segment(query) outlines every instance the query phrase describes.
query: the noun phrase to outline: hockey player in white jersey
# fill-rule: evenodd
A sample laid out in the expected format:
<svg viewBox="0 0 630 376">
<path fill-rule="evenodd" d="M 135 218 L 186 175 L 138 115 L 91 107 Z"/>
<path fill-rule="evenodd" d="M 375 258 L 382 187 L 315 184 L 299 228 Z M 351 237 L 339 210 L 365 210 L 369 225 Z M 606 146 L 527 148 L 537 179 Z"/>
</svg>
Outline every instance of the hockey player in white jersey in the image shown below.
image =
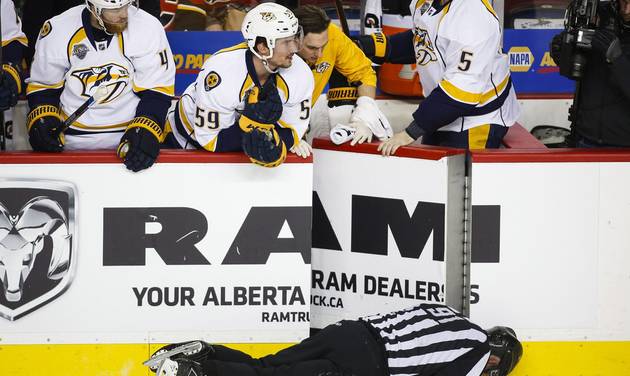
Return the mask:
<svg viewBox="0 0 630 376">
<path fill-rule="evenodd" d="M 21 22 L 16 14 L 14 4 L 12 0 L 1 0 L 0 3 L 2 46 L 2 75 L 0 78 L 0 111 L 6 110 L 16 105 L 23 86 L 22 82 L 20 65 L 23 54 L 23 50 L 27 45 L 27 39 L 21 28 Z"/>
<path fill-rule="evenodd" d="M 412 122 L 405 130 L 379 145 L 379 150 L 385 155 L 391 155 L 401 146 L 407 145 L 422 136 L 422 144 L 457 147 L 471 149 L 495 148 L 500 147 L 502 139 L 510 126 L 514 124 L 520 113 L 519 107 L 511 80 L 507 56 L 501 52 L 501 26 L 498 18 L 488 0 L 473 1 L 465 0 L 413 0 L 410 5 L 414 29 L 387 37 L 382 35 L 362 36 L 359 43 L 368 56 L 395 63 L 408 64 L 416 63 L 425 98 L 414 113 Z"/>
<path fill-rule="evenodd" d="M 164 121 L 174 93 L 175 65 L 163 28 L 157 19 L 137 7 L 133 0 L 86 0 L 86 4 L 75 7 L 47 21 L 40 31 L 27 89 L 30 111 L 27 121 L 30 143 L 34 150 L 55 152 L 82 149 L 115 149 L 129 170 L 137 171 L 150 167 L 158 156 L 160 145 L 165 136 Z M 105 91 L 106 95 L 64 130 L 61 123 L 93 95 Z"/>
<path fill-rule="evenodd" d="M 252 162 L 267 167 L 276 167 L 284 161 L 289 150 L 302 154 L 300 143 L 309 123 L 313 85 L 313 75 L 305 62 L 296 55 L 301 43 L 301 35 L 297 19 L 289 9 L 274 3 L 262 3 L 248 12 L 241 28 L 246 42 L 219 51 L 207 60 L 197 78 L 184 92 L 173 111 L 169 112 L 168 121 L 174 135 L 168 141 L 176 147 L 187 149 L 202 149 L 213 152 L 238 151 L 243 150 Z"/>
</svg>

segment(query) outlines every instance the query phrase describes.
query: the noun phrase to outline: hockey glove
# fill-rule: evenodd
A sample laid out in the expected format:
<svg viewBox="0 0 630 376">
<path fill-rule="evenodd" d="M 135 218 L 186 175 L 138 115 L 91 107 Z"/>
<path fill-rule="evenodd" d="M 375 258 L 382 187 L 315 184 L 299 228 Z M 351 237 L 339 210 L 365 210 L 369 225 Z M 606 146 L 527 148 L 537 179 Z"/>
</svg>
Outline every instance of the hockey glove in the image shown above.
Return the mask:
<svg viewBox="0 0 630 376">
<path fill-rule="evenodd" d="M 387 139 L 393 136 L 393 131 L 387 118 L 378 107 L 375 100 L 373 98 L 366 96 L 361 96 L 358 99 L 350 120 L 350 125 L 357 124 L 366 126 L 370 132 L 369 136 L 366 130 L 356 125 L 357 132 L 353 140 L 352 145 L 356 143 L 361 143 L 365 141 L 370 142 L 373 134 L 381 140 Z"/>
<path fill-rule="evenodd" d="M 239 121 L 239 126 L 246 132 L 253 127 L 261 125 L 274 125 L 281 117 L 283 109 L 283 105 L 274 81 L 275 77 L 271 76 L 262 87 L 255 86 L 248 92 L 245 102 L 245 106 Z"/>
<path fill-rule="evenodd" d="M 249 132 L 242 133 L 242 147 L 245 153 L 253 163 L 266 167 L 275 167 L 283 163 L 286 158 L 287 152 L 286 146 L 279 136 L 277 132 L 274 128 L 268 129 L 255 128 Z"/>
<path fill-rule="evenodd" d="M 127 128 L 121 139 L 117 152 L 118 157 L 121 158 L 127 169 L 137 172 L 152 166 L 159 154 L 160 148 L 160 144 L 163 140 L 164 135 L 162 130 L 156 122 L 146 117 L 136 117 Z"/>
<path fill-rule="evenodd" d="M 4 111 L 16 105 L 22 87 L 20 75 L 17 67 L 9 63 L 7 64 L 3 64 L 3 70 L 2 75 L 0 78 L 0 111 Z"/>
<path fill-rule="evenodd" d="M 44 105 L 34 108 L 29 114 L 27 120 L 27 125 L 29 137 L 29 142 L 34 151 L 53 152 L 59 152 L 63 151 L 64 141 L 64 137 L 61 128 L 62 124 L 57 107 L 49 105 Z"/>
<path fill-rule="evenodd" d="M 365 54 L 369 58 L 376 64 L 380 65 L 386 62 L 390 52 L 390 47 L 388 41 L 388 37 L 384 34 L 380 32 L 367 35 L 362 35 L 352 39 Z"/>
<path fill-rule="evenodd" d="M 605 58 L 608 63 L 612 63 L 613 62 L 622 55 L 621 44 L 619 39 L 615 32 L 611 30 L 605 29 L 599 29 L 593 34 L 592 45 L 593 49 Z"/>
</svg>

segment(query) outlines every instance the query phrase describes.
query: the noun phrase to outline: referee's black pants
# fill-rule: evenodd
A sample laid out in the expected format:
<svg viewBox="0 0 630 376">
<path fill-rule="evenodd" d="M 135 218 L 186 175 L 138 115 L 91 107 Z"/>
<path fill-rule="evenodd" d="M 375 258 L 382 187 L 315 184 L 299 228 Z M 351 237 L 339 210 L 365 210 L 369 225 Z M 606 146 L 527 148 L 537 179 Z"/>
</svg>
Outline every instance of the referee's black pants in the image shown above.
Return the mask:
<svg viewBox="0 0 630 376">
<path fill-rule="evenodd" d="M 207 360 L 201 365 L 208 376 L 388 376 L 383 346 L 375 338 L 364 322 L 358 321 L 342 321 L 325 328 L 300 343 L 280 351 L 275 354 L 256 359 L 242 352 L 225 347 L 213 345 L 215 352 L 211 359 Z"/>
</svg>

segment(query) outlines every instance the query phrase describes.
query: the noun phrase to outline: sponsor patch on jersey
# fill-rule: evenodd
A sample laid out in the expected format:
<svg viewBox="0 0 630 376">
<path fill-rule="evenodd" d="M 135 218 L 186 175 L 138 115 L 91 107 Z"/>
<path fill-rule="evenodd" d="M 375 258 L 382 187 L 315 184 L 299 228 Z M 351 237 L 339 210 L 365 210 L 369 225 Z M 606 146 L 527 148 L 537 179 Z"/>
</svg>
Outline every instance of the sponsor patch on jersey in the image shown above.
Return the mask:
<svg viewBox="0 0 630 376">
<path fill-rule="evenodd" d="M 51 32 L 52 28 L 50 21 L 46 21 L 40 30 L 39 39 L 41 39 L 45 37 Z"/>
<path fill-rule="evenodd" d="M 80 60 L 84 59 L 87 54 L 88 50 L 87 46 L 81 43 L 73 46 L 72 56 L 77 56 Z"/>
<path fill-rule="evenodd" d="M 316 73 L 324 73 L 330 66 L 330 64 L 326 62 L 322 62 L 322 63 L 316 65 L 314 69 Z"/>
<path fill-rule="evenodd" d="M 211 71 L 206 77 L 204 81 L 204 86 L 206 91 L 210 91 L 221 83 L 221 78 L 215 71 Z"/>
<path fill-rule="evenodd" d="M 276 17 L 274 13 L 270 12 L 261 12 L 260 14 L 262 18 L 263 21 L 269 22 L 276 19 Z"/>
</svg>

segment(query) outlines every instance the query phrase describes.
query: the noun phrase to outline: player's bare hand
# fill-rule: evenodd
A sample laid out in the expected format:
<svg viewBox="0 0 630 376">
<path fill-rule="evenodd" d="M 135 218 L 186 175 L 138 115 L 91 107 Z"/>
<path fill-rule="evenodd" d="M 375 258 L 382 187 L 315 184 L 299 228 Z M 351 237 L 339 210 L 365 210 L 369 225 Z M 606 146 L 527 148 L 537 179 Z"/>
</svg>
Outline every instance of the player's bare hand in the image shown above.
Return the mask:
<svg viewBox="0 0 630 376">
<path fill-rule="evenodd" d="M 388 156 L 392 155 L 397 151 L 399 147 L 408 145 L 416 141 L 404 131 L 402 131 L 397 133 L 391 138 L 381 143 L 378 147 L 378 151 L 380 151 L 383 156 Z"/>
<path fill-rule="evenodd" d="M 293 146 L 290 150 L 293 154 L 294 153 L 303 158 L 308 158 L 312 153 L 312 148 L 310 144 L 304 140 L 300 140 L 298 144 Z"/>
</svg>

